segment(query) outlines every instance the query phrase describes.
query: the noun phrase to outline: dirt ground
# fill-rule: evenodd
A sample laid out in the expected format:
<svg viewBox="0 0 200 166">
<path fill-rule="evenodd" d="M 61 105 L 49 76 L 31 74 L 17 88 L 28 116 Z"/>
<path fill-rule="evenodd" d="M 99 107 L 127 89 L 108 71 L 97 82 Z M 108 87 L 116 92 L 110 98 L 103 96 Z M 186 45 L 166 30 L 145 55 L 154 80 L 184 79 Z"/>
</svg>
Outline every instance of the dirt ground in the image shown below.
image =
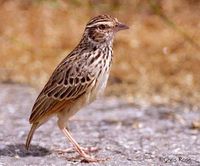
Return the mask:
<svg viewBox="0 0 200 166">
<path fill-rule="evenodd" d="M 155 166 L 200 166 L 200 131 L 192 127 L 192 122 L 199 120 L 200 114 L 200 108 L 183 104 L 178 106 L 152 105 L 140 105 L 116 98 L 105 98 L 97 101 L 81 111 L 72 119 L 69 126 L 75 138 L 82 146 L 89 147 L 95 146 L 100 149 L 96 152 L 91 154 L 100 158 L 111 158 L 106 161 L 101 163 L 86 163 L 79 159 L 71 159 L 78 154 L 72 153 L 59 154 L 55 149 L 65 149 L 70 147 L 68 142 L 60 131 L 56 125 L 56 119 L 55 117 L 35 132 L 30 151 L 26 151 L 24 147 L 25 140 L 30 126 L 28 122 L 28 118 L 34 101 L 37 96 L 37 92 L 32 88 L 26 85 L 8 84 L 0 84 L 0 126 L 1 130 L 0 135 L 0 166 L 6 166 L 51 165 L 105 165 L 114 166 L 118 165 Z"/>
</svg>

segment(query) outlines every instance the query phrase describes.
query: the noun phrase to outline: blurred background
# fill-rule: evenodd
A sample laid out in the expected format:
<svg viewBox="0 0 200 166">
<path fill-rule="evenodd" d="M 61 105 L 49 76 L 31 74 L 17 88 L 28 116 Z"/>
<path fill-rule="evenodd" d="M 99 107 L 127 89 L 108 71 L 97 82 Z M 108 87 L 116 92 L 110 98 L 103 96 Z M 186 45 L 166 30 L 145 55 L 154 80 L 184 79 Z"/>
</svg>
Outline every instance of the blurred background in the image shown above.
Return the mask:
<svg viewBox="0 0 200 166">
<path fill-rule="evenodd" d="M 78 43 L 84 30 L 84 28 L 89 19 L 99 14 L 110 14 L 130 26 L 130 29 L 122 32 L 117 35 L 114 45 L 114 60 L 110 78 L 106 92 L 107 96 L 113 95 L 127 99 L 136 102 L 144 102 L 160 104 L 165 103 L 169 104 L 174 103 L 185 103 L 195 105 L 199 105 L 200 101 L 200 39 L 200 0 L 194 0 L 122 0 L 29 0 L 0 0 L 0 82 L 5 83 L 19 83 L 28 84 L 35 87 L 38 91 L 43 87 L 52 72 L 57 65 Z"/>
</svg>

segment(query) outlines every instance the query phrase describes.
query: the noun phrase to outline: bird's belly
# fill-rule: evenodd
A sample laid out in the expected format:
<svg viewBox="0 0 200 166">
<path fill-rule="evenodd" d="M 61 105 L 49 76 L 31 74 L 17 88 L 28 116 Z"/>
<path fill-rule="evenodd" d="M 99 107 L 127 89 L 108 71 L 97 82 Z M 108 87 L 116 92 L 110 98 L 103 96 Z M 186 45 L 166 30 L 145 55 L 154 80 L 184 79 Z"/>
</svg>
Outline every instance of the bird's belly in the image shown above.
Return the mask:
<svg viewBox="0 0 200 166">
<path fill-rule="evenodd" d="M 109 72 L 105 72 L 107 73 L 101 73 L 103 74 L 99 76 L 99 78 L 96 83 L 94 81 L 94 88 L 93 88 L 85 93 L 84 95 L 77 99 L 74 103 L 70 108 L 66 108 L 63 112 L 60 113 L 60 117 L 62 117 L 66 120 L 63 120 L 67 122 L 67 120 L 83 107 L 86 105 L 90 104 L 92 102 L 97 98 L 103 95 L 103 93 L 106 87 L 108 78 L 109 76 Z"/>
<path fill-rule="evenodd" d="M 91 95 L 91 99 L 92 101 L 96 99 L 97 98 L 102 96 L 105 90 L 107 83 L 109 75 L 109 72 L 107 72 L 103 73 L 103 74 L 99 76 L 98 80 L 97 80 L 95 88 L 93 89 L 91 93 L 92 93 Z"/>
</svg>

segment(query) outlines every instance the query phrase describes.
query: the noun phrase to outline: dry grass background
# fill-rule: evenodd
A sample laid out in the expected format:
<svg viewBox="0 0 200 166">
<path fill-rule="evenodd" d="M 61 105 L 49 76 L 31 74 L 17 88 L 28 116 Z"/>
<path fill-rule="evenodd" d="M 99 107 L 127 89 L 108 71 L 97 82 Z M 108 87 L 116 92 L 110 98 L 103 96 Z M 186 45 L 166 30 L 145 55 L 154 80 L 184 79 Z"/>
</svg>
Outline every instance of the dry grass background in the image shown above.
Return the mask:
<svg viewBox="0 0 200 166">
<path fill-rule="evenodd" d="M 76 0 L 4 0 L 0 2 L 0 78 L 1 82 L 12 82 L 27 83 L 32 85 L 39 89 L 42 87 L 55 67 L 72 49 L 79 41 L 83 32 L 86 22 L 92 17 L 98 14 L 108 13 L 116 17 L 130 26 L 130 29 L 117 35 L 114 45 L 114 62 L 108 88 L 107 89 L 107 95 L 112 95 L 125 96 L 136 102 L 165 103 L 189 103 L 198 105 L 200 102 L 200 50 L 190 43 L 181 35 L 158 16 L 150 5 L 148 0 L 141 1 L 139 0 L 125 1 L 115 0 L 84 0 L 86 1 Z M 200 2 L 197 0 L 157 0 L 157 5 L 161 8 L 163 13 L 169 18 L 174 21 L 176 25 L 191 37 L 196 43 L 200 43 Z"/>
</svg>

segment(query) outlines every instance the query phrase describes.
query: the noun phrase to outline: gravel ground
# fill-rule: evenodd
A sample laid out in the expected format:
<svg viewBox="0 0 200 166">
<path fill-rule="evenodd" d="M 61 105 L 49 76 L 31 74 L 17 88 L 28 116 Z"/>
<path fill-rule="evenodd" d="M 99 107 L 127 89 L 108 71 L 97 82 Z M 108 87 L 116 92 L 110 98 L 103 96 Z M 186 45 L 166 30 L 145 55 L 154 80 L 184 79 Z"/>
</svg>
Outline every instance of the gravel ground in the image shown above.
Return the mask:
<svg viewBox="0 0 200 166">
<path fill-rule="evenodd" d="M 99 163 L 85 163 L 80 158 L 72 159 L 77 156 L 77 153 L 71 153 L 59 154 L 55 149 L 65 149 L 70 147 L 64 136 L 59 130 L 56 124 L 56 118 L 53 118 L 35 132 L 30 151 L 26 151 L 24 147 L 25 140 L 30 127 L 28 120 L 33 103 L 38 93 L 32 88 L 24 85 L 8 84 L 0 84 L 0 128 L 0 166 L 9 165 L 15 166 L 32 165 L 105 165 L 114 166 L 118 165 L 137 166 L 200 166 L 200 131 L 197 129 L 192 129 L 191 125 L 193 121 L 199 120 L 200 114 L 199 108 L 192 106 L 180 105 L 175 107 L 162 105 L 156 106 L 143 106 L 132 104 L 116 98 L 105 98 L 97 101 L 81 111 L 75 116 L 72 119 L 69 126 L 75 138 L 82 146 L 89 147 L 99 147 L 98 151 L 91 154 L 100 158 L 105 158 L 110 157 L 107 161 Z"/>
</svg>

